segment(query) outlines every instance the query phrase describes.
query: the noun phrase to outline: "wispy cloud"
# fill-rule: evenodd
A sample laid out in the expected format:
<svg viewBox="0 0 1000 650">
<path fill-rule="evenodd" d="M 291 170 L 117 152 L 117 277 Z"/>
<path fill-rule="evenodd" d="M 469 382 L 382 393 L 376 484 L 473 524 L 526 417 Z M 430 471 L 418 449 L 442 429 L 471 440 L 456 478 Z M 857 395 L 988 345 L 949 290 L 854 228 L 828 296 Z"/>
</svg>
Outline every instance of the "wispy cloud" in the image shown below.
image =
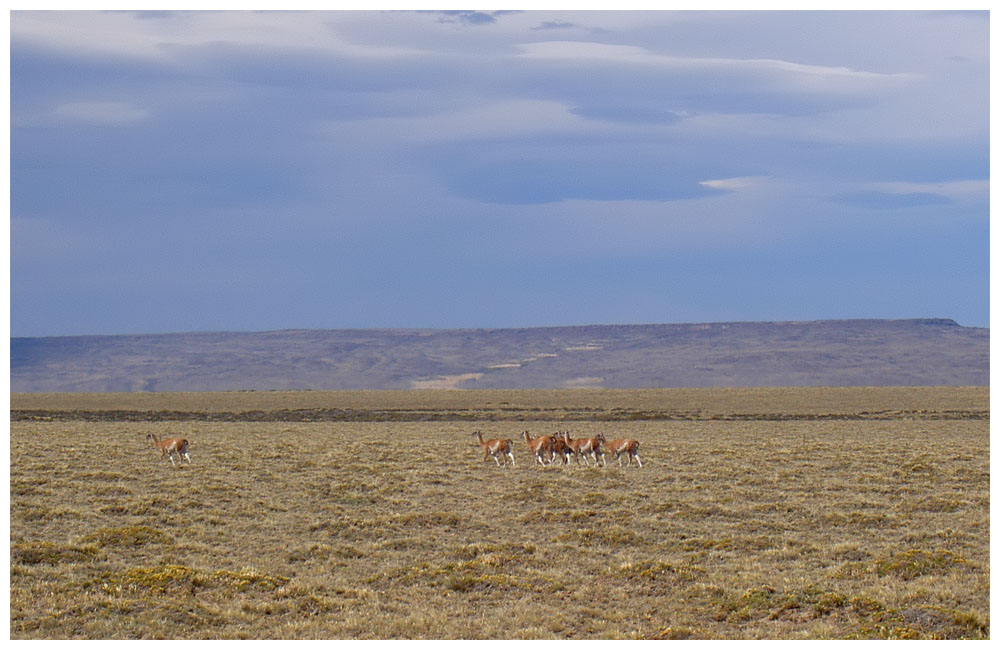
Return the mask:
<svg viewBox="0 0 1000 650">
<path fill-rule="evenodd" d="M 72 102 L 60 105 L 49 113 L 50 121 L 95 125 L 122 125 L 136 123 L 150 118 L 150 111 L 125 102 L 107 101 L 109 102 Z"/>
<path fill-rule="evenodd" d="M 471 25 L 477 25 L 492 24 L 497 22 L 498 17 L 508 14 L 519 12 L 501 10 L 497 11 L 455 10 L 442 10 L 433 12 L 441 15 L 440 22 L 459 22 Z"/>
<path fill-rule="evenodd" d="M 660 67 L 664 68 L 747 73 L 772 73 L 802 80 L 813 78 L 887 82 L 903 82 L 911 79 L 915 76 L 905 72 L 888 74 L 837 66 L 814 65 L 776 59 L 757 58 L 685 57 L 662 54 L 637 46 L 611 44 L 586 41 L 547 41 L 519 44 L 520 56 L 527 59 L 599 62 Z"/>
<path fill-rule="evenodd" d="M 735 178 L 708 180 L 702 181 L 698 184 L 709 188 L 726 191 L 737 191 L 746 190 L 758 186 L 761 180 L 759 177 L 736 177 Z"/>
<path fill-rule="evenodd" d="M 984 179 L 918 183 L 912 182 L 890 182 L 870 183 L 868 189 L 879 192 L 898 194 L 915 194 L 928 193 L 943 196 L 953 200 L 988 199 L 990 186 L 989 179 Z"/>
<path fill-rule="evenodd" d="M 565 21 L 553 20 L 549 21 L 545 21 L 532 28 L 533 31 L 559 30 L 566 29 L 572 29 L 577 27 L 576 24 Z"/>
<path fill-rule="evenodd" d="M 573 108 L 571 112 L 587 119 L 623 123 L 655 125 L 663 125 L 672 124 L 680 120 L 682 116 L 679 112 L 660 106 L 655 106 L 635 104 L 625 105 L 608 102 L 602 103 L 598 100 L 592 104 Z"/>
<path fill-rule="evenodd" d="M 947 205 L 952 201 L 943 195 L 926 192 L 895 193 L 872 191 L 858 191 L 835 195 L 831 197 L 834 202 L 859 207 L 880 210 L 895 210 L 918 207 Z"/>
<path fill-rule="evenodd" d="M 417 56 L 427 52 L 415 48 L 357 43 L 342 37 L 334 20 L 351 14 L 330 15 L 330 21 L 309 12 L 283 12 L 215 11 L 146 13 L 83 11 L 74 12 L 14 11 L 11 23 L 11 41 L 20 45 L 30 45 L 95 57 L 122 57 L 163 62 L 173 61 L 193 48 L 227 46 L 304 50 L 334 55 L 375 59 Z"/>
<path fill-rule="evenodd" d="M 485 141 L 497 139 L 529 138 L 533 136 L 593 132 L 594 127 L 564 104 L 553 101 L 525 99 L 511 99 L 462 108 L 457 110 L 410 117 L 393 117 L 329 122 L 319 130 L 329 135 L 342 136 L 361 134 L 375 142 L 396 141 L 425 144 L 461 141 Z"/>
</svg>

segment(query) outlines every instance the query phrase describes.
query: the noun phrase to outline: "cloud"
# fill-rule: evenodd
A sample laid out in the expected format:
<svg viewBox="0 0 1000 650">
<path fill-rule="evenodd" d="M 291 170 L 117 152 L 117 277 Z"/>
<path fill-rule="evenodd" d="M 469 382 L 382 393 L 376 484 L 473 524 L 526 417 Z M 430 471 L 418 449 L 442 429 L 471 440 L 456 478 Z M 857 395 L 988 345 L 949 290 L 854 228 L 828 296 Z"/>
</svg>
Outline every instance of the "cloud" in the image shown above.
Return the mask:
<svg viewBox="0 0 1000 650">
<path fill-rule="evenodd" d="M 130 124 L 143 121 L 150 117 L 150 112 L 145 109 L 139 108 L 125 102 L 107 101 L 109 102 L 72 102 L 60 105 L 51 111 L 49 115 L 54 121 L 94 125 L 119 125 Z"/>
<path fill-rule="evenodd" d="M 899 194 L 894 193 L 871 191 L 858 191 L 834 195 L 831 199 L 835 202 L 857 207 L 881 210 L 896 210 L 917 207 L 951 204 L 951 200 L 943 195 L 925 192 L 919 192 Z"/>
<path fill-rule="evenodd" d="M 404 47 L 355 43 L 342 37 L 338 32 L 336 20 L 350 19 L 353 12 L 335 12 L 331 14 L 315 14 L 311 12 L 254 12 L 246 11 L 148 12 L 54 11 L 14 11 L 11 15 L 11 43 L 17 46 L 29 45 L 63 52 L 100 57 L 121 57 L 166 63 L 176 62 L 182 55 L 196 48 L 229 46 L 293 50 L 309 50 L 330 55 L 364 58 L 396 58 L 424 55 L 426 51 Z"/>
<path fill-rule="evenodd" d="M 577 25 L 566 21 L 556 20 L 545 21 L 536 26 L 531 28 L 534 31 L 556 30 L 563 29 L 571 29 L 577 27 Z"/>
<path fill-rule="evenodd" d="M 757 299 L 756 316 L 782 317 L 770 285 L 782 285 L 789 305 L 853 271 L 862 287 L 872 266 L 897 270 L 899 296 L 927 295 L 926 278 L 967 288 L 969 317 L 949 308 L 934 311 L 980 323 L 988 270 L 989 160 L 989 23 L 963 15 L 931 20 L 923 12 L 525 12 L 512 16 L 476 11 L 439 21 L 441 14 L 406 12 L 13 12 L 11 18 L 11 175 L 13 327 L 22 334 L 145 330 L 175 326 L 242 328 L 331 326 L 479 324 L 706 318 L 726 320 Z M 475 299 L 485 291 L 500 297 L 487 306 Z M 940 271 L 926 265 L 942 246 Z M 62 229 L 48 250 L 46 231 Z M 957 268 L 977 282 L 963 286 Z"/>
<path fill-rule="evenodd" d="M 618 201 L 625 200 L 672 201 L 710 196 L 719 191 L 698 183 L 707 171 L 726 168 L 711 160 L 687 154 L 677 147 L 655 142 L 644 144 L 614 140 L 587 140 L 567 138 L 550 140 L 496 142 L 485 148 L 473 150 L 461 143 L 438 147 L 426 154 L 427 164 L 440 173 L 446 186 L 457 195 L 491 203 L 516 205 L 560 202 L 569 200 Z"/>
<path fill-rule="evenodd" d="M 759 58 L 687 57 L 660 54 L 638 46 L 579 41 L 549 41 L 517 44 L 521 58 L 528 59 L 562 61 L 574 61 L 584 63 L 600 62 L 636 66 L 645 66 L 677 70 L 765 75 L 781 79 L 788 83 L 818 91 L 833 91 L 856 87 L 863 82 L 867 88 L 870 84 L 903 83 L 913 79 L 914 75 L 907 73 L 880 73 L 839 66 L 812 65 L 777 59 Z M 851 81 L 854 85 L 844 85 Z"/>
<path fill-rule="evenodd" d="M 595 103 L 590 105 L 576 107 L 571 109 L 572 113 L 590 120 L 643 124 L 655 124 L 662 125 L 673 124 L 681 119 L 681 115 L 662 106 L 634 104 L 623 105 L 610 103 L 606 104 Z"/>
<path fill-rule="evenodd" d="M 461 141 L 486 141 L 496 139 L 508 140 L 566 133 L 582 133 L 591 129 L 586 120 L 576 115 L 566 106 L 558 102 L 528 99 L 513 99 L 460 108 L 456 110 L 415 116 L 397 116 L 365 120 L 348 120 L 328 123 L 320 130 L 332 136 L 343 137 L 353 134 L 366 134 L 376 141 L 397 140 L 402 142 L 431 144 Z"/>
<path fill-rule="evenodd" d="M 988 179 L 980 180 L 966 180 L 922 183 L 906 182 L 897 182 L 875 183 L 870 184 L 870 189 L 880 192 L 894 194 L 913 194 L 928 193 L 942 196 L 954 201 L 986 201 L 989 197 L 990 184 Z"/>
<path fill-rule="evenodd" d="M 465 24 L 476 25 L 497 23 L 497 17 L 507 14 L 518 12 L 500 10 L 489 12 L 470 10 L 443 10 L 435 12 L 444 16 L 438 21 L 443 22 L 461 22 Z"/>
<path fill-rule="evenodd" d="M 701 181 L 699 184 L 709 188 L 726 191 L 739 191 L 748 189 L 754 187 L 758 184 L 759 179 L 752 177 L 738 177 L 733 178 Z"/>
</svg>

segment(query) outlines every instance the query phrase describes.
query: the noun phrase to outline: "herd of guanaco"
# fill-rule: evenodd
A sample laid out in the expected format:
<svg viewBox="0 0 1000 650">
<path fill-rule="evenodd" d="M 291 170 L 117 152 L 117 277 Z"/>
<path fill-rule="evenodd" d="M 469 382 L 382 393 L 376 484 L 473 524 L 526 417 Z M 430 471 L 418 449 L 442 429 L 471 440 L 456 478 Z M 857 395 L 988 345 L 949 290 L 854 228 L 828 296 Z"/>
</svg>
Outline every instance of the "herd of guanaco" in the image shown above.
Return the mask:
<svg viewBox="0 0 1000 650">
<path fill-rule="evenodd" d="M 638 453 L 639 442 L 632 439 L 618 439 L 608 442 L 604 434 L 600 432 L 595 438 L 571 438 L 569 431 L 562 431 L 550 436 L 545 435 L 532 438 L 528 431 L 523 431 L 522 436 L 536 462 L 542 466 L 551 465 L 561 458 L 561 464 L 569 464 L 571 457 L 579 464 L 582 456 L 584 464 L 589 466 L 592 459 L 595 466 L 606 466 L 605 450 L 614 455 L 620 467 L 622 466 L 622 455 L 626 456 L 629 465 L 635 460 L 641 469 L 642 463 Z M 477 439 L 483 451 L 483 462 L 492 457 L 500 467 L 502 458 L 504 467 L 509 459 L 511 467 L 515 467 L 513 452 L 513 439 L 496 439 L 484 440 L 481 432 L 477 430 L 473 434 Z"/>
<path fill-rule="evenodd" d="M 639 442 L 632 439 L 616 439 L 608 443 L 603 433 L 599 433 L 597 437 L 572 439 L 568 431 L 558 432 L 551 436 L 545 435 L 532 438 L 528 431 L 523 431 L 522 435 L 529 449 L 538 463 L 543 466 L 555 464 L 557 458 L 561 459 L 563 465 L 569 464 L 571 457 L 579 464 L 582 456 L 584 464 L 589 466 L 592 459 L 595 466 L 606 466 L 605 449 L 613 454 L 621 468 L 623 453 L 627 458 L 629 466 L 635 460 L 641 469 L 642 463 L 638 453 Z M 498 439 L 484 440 L 481 431 L 477 431 L 472 434 L 476 436 L 483 451 L 483 462 L 492 457 L 500 467 L 502 456 L 504 467 L 509 459 L 512 468 L 516 466 L 513 454 L 513 439 Z M 161 457 L 168 457 L 172 465 L 185 459 L 191 465 L 190 456 L 188 452 L 189 442 L 182 438 L 168 438 L 161 440 L 151 433 L 146 436 L 161 452 Z"/>
</svg>

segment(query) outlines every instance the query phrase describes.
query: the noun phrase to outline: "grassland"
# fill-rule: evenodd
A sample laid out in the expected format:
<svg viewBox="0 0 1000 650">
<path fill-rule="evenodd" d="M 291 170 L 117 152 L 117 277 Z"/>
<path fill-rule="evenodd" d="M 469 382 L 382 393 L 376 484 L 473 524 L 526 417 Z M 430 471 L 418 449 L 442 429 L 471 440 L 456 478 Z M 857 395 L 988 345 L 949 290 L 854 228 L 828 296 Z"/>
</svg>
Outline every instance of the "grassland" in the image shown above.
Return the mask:
<svg viewBox="0 0 1000 650">
<path fill-rule="evenodd" d="M 500 391 L 78 395 L 13 395 L 11 431 L 11 638 L 35 638 L 358 638 L 580 639 L 681 638 L 989 638 L 989 413 L 987 388 L 613 391 Z M 523 441 L 515 441 L 516 469 L 485 461 L 471 434 L 480 428 L 488 438 L 569 429 L 575 437 L 598 433 L 640 439 L 644 468 L 531 466 Z M 173 468 L 145 438 L 147 433 L 188 437 L 194 464 Z"/>
</svg>

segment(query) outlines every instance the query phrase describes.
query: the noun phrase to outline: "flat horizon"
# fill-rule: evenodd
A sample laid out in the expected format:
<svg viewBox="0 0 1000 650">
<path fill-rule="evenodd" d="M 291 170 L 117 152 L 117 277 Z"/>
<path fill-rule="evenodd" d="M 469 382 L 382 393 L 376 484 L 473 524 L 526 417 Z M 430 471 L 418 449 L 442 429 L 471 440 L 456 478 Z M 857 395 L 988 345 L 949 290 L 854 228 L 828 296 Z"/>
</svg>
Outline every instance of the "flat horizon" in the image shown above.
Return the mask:
<svg viewBox="0 0 1000 650">
<path fill-rule="evenodd" d="M 477 331 L 575 328 L 598 327 L 627 327 L 707 325 L 756 324 L 797 324 L 876 321 L 881 322 L 932 322 L 951 323 L 959 327 L 974 329 L 989 329 L 989 325 L 965 325 L 952 318 L 942 317 L 923 317 L 877 318 L 858 317 L 851 318 L 785 319 L 735 321 L 646 322 L 642 323 L 601 323 L 534 325 L 467 327 L 375 326 L 369 327 L 294 327 L 254 330 L 201 330 L 179 331 L 123 332 L 115 333 L 32 335 L 11 336 L 10 339 L 34 339 L 53 338 L 159 336 L 208 334 L 261 334 L 287 332 L 333 331 Z"/>
</svg>

